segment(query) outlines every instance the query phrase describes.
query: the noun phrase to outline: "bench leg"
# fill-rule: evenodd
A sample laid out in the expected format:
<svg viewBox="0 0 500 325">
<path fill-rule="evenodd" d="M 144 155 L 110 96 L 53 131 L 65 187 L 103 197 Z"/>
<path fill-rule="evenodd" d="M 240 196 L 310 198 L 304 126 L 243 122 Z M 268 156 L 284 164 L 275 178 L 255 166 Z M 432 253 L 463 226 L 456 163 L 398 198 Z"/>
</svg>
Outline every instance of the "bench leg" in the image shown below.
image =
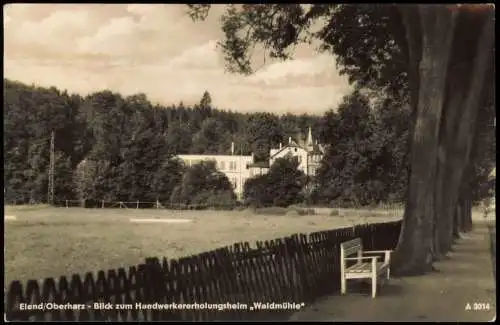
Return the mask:
<svg viewBox="0 0 500 325">
<path fill-rule="evenodd" d="M 346 294 L 346 281 L 345 277 L 342 277 L 341 282 L 341 294 L 344 295 Z"/>
<path fill-rule="evenodd" d="M 372 274 L 372 298 L 375 298 L 376 297 L 377 289 L 377 274 L 375 273 L 376 274 Z"/>
</svg>

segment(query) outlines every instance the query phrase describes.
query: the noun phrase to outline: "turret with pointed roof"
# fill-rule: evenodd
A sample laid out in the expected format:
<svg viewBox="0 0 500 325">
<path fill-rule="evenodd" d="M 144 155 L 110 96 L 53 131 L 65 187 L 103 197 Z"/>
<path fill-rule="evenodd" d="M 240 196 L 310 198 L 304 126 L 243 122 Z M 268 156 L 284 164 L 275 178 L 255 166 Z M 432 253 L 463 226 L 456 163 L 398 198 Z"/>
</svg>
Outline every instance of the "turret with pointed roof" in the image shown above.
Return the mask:
<svg viewBox="0 0 500 325">
<path fill-rule="evenodd" d="M 307 140 L 306 144 L 308 145 L 306 146 L 312 146 L 314 144 L 312 136 L 312 133 L 311 126 L 309 126 Z"/>
</svg>

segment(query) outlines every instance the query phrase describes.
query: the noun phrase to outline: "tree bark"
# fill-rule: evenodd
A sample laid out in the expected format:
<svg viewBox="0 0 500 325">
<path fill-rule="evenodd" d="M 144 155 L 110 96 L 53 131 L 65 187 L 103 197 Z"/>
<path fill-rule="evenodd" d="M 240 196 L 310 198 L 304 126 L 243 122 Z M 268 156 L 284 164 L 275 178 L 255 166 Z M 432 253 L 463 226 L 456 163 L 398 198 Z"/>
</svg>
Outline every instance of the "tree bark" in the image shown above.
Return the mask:
<svg viewBox="0 0 500 325">
<path fill-rule="evenodd" d="M 467 218 L 466 213 L 467 215 L 466 208 L 466 204 L 465 199 L 461 198 L 460 197 L 459 206 L 460 213 L 461 223 L 460 221 L 461 227 L 461 232 L 466 233 L 468 232 L 467 220 L 465 219 Z"/>
<path fill-rule="evenodd" d="M 419 15 L 422 38 L 422 58 L 420 62 L 418 104 L 416 115 L 415 127 L 412 140 L 411 169 L 408 197 L 400 238 L 394 257 L 394 274 L 403 275 L 422 274 L 432 269 L 433 247 L 434 238 L 433 234 L 434 212 L 434 194 L 438 147 L 438 137 L 445 90 L 446 73 L 455 23 L 456 11 L 452 10 L 445 6 L 419 5 L 417 12 L 405 12 L 405 17 L 410 17 L 414 14 Z M 412 29 L 407 30 L 409 40 L 419 35 L 412 34 Z"/>
<path fill-rule="evenodd" d="M 464 226 L 465 232 L 469 232 L 472 231 L 473 227 L 472 218 L 472 205 L 470 199 L 465 199 L 464 202 Z M 470 194 L 466 196 L 470 197 Z"/>
<path fill-rule="evenodd" d="M 455 207 L 455 210 L 453 214 L 454 215 L 453 226 L 453 239 L 460 239 L 460 214 L 459 205 L 458 207 L 459 202 L 457 200 L 457 203 Z"/>
<path fill-rule="evenodd" d="M 471 195 L 469 179 L 472 168 L 470 161 L 465 170 L 464 175 L 460 189 L 460 193 L 458 206 L 460 211 L 460 231 L 463 233 L 467 233 L 472 230 L 472 210 L 471 212 L 472 207 L 470 199 Z"/>
<path fill-rule="evenodd" d="M 486 13 L 473 14 L 462 8 L 462 13 L 472 18 L 458 20 L 464 26 L 457 26 L 455 37 L 455 64 L 450 64 L 448 87 L 450 101 L 444 108 L 442 123 L 444 124 L 439 151 L 436 197 L 438 216 L 437 221 L 439 237 L 439 254 L 445 254 L 450 250 L 453 240 L 453 220 L 459 195 L 459 188 L 464 175 L 464 170 L 470 159 L 470 154 L 475 131 L 478 110 L 483 103 L 485 79 L 489 76 L 488 69 L 492 54 L 491 50 L 494 43 L 494 29 L 492 17 Z M 467 47 L 472 48 L 474 55 L 467 55 Z M 469 29 L 468 33 L 464 29 Z"/>
</svg>

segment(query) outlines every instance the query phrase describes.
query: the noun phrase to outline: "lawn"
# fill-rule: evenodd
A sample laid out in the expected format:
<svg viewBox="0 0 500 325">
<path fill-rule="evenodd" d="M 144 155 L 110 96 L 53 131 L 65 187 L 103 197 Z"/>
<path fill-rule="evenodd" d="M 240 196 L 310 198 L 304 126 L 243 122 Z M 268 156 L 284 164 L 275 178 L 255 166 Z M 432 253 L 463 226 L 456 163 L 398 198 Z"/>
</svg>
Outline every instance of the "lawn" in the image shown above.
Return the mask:
<svg viewBox="0 0 500 325">
<path fill-rule="evenodd" d="M 254 214 L 250 211 L 181 211 L 146 209 L 103 209 L 55 208 L 44 206 L 33 207 L 5 207 L 5 215 L 11 218 L 5 220 L 5 285 L 14 280 L 42 279 L 48 277 L 70 276 L 75 273 L 94 272 L 139 264 L 147 257 L 162 257 L 175 258 L 198 253 L 242 241 L 247 241 L 252 244 L 257 241 L 284 237 L 299 232 L 305 233 L 348 226 L 355 224 L 392 221 L 400 218 L 394 216 L 382 215 L 372 217 L 360 216 L 348 211 L 342 212 L 340 216 L 329 216 L 330 209 L 318 209 L 316 215 L 296 216 L 283 216 L 260 214 Z M 184 223 L 131 223 L 131 218 L 170 219 L 189 219 L 193 221 Z"/>
</svg>

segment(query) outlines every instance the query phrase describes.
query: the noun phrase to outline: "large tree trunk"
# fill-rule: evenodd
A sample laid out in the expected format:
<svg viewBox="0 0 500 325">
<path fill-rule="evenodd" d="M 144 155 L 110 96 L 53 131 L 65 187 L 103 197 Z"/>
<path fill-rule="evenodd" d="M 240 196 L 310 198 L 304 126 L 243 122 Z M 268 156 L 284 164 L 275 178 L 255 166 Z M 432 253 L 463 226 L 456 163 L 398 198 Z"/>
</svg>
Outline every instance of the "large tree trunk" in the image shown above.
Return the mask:
<svg viewBox="0 0 500 325">
<path fill-rule="evenodd" d="M 472 231 L 473 227 L 472 218 L 472 205 L 470 200 L 468 199 L 464 199 L 463 202 L 463 229 L 465 233 Z M 468 198 L 469 196 L 470 198 L 470 194 L 466 194 Z"/>
<path fill-rule="evenodd" d="M 470 195 L 469 177 L 472 169 L 471 162 L 469 162 L 464 173 L 464 176 L 460 188 L 460 193 L 458 203 L 458 208 L 460 212 L 459 216 L 460 220 L 460 232 L 466 233 L 472 230 L 472 210 L 471 212 L 472 207 L 471 203 L 469 199 Z"/>
<path fill-rule="evenodd" d="M 438 147 L 438 139 L 442 109 L 444 100 L 446 73 L 454 31 L 456 12 L 445 6 L 420 5 L 417 12 L 410 13 L 405 12 L 405 18 L 418 13 L 420 20 L 422 43 L 422 58 L 420 62 L 418 106 L 412 140 L 411 173 L 408 196 L 400 238 L 394 257 L 394 273 L 398 275 L 422 274 L 432 269 L 433 246 L 434 200 L 435 178 L 436 174 Z M 409 42 L 413 37 L 418 37 L 409 28 L 408 33 Z"/>
<path fill-rule="evenodd" d="M 456 239 L 460 239 L 460 216 L 459 203 L 457 200 L 457 205 L 455 206 L 455 210 L 453 214 L 454 215 L 453 226 L 453 238 Z"/>
<path fill-rule="evenodd" d="M 444 132 L 440 140 L 438 171 L 436 193 L 437 219 L 439 243 L 439 254 L 445 254 L 450 250 L 453 240 L 453 220 L 459 196 L 459 190 L 464 174 L 464 170 L 470 159 L 470 155 L 477 117 L 477 113 L 484 100 L 485 79 L 489 76 L 488 71 L 491 55 L 491 49 L 494 44 L 494 28 L 492 18 L 488 13 L 478 14 L 465 9 L 461 9 L 461 15 L 457 22 L 461 25 L 456 28 L 454 48 L 454 56 L 450 65 L 450 70 L 448 76 L 448 91 L 450 100 L 444 109 L 442 122 Z"/>
</svg>

